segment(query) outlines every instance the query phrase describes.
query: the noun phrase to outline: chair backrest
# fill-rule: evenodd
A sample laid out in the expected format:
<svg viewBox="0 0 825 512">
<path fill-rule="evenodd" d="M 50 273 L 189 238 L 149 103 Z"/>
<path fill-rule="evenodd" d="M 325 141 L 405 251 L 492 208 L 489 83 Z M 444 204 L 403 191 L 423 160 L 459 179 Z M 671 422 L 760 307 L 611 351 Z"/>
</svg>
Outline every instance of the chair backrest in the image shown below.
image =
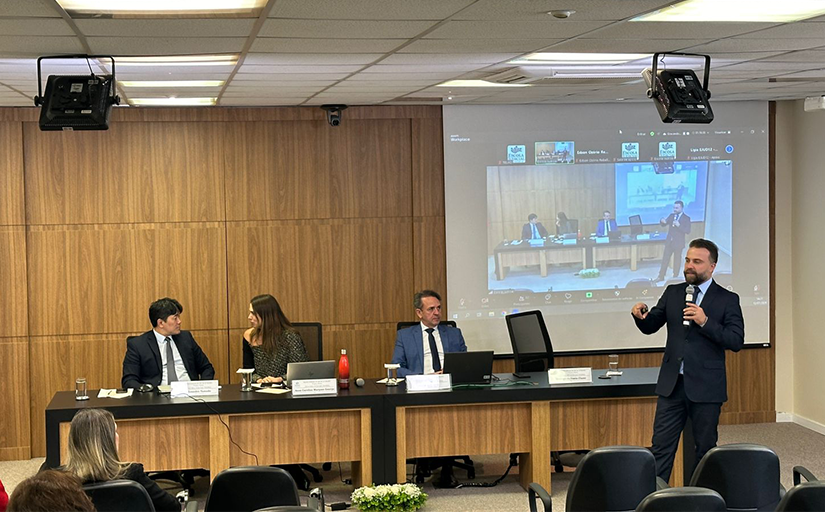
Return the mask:
<svg viewBox="0 0 825 512">
<path fill-rule="evenodd" d="M 155 508 L 145 488 L 138 483 L 130 480 L 113 480 L 105 482 L 87 484 L 82 487 L 99 512 L 154 512 Z"/>
<path fill-rule="evenodd" d="M 713 448 L 707 452 L 697 466 L 691 479 L 690 486 L 710 488 L 716 491 L 724 498 L 729 510 L 774 510 L 781 498 L 780 469 L 778 457 L 772 450 L 765 446 L 753 444 L 730 444 Z"/>
<path fill-rule="evenodd" d="M 659 490 L 645 497 L 636 509 L 636 512 L 723 512 L 727 510 L 725 501 L 719 494 L 711 489 L 692 487 L 679 487 Z"/>
<path fill-rule="evenodd" d="M 578 219 L 568 219 L 567 228 L 567 233 L 578 233 L 579 229 L 579 223 Z"/>
<path fill-rule="evenodd" d="M 641 217 L 640 215 L 633 215 L 628 217 L 630 228 L 630 235 L 637 235 L 642 234 L 643 228 Z"/>
<path fill-rule="evenodd" d="M 795 486 L 787 492 L 780 502 L 776 510 L 779 512 L 804 511 L 820 511 L 825 510 L 825 481 L 814 481 L 812 482 L 806 482 Z"/>
<path fill-rule="evenodd" d="M 568 488 L 566 510 L 580 512 L 598 511 L 603 512 L 626 511 L 634 511 L 644 498 L 656 490 L 656 477 L 655 460 L 649 449 L 633 446 L 612 446 L 597 448 L 587 453 L 579 463 Z"/>
<path fill-rule="evenodd" d="M 420 322 L 407 321 L 397 322 L 397 331 L 402 329 L 411 327 L 420 323 Z M 455 328 L 457 326 L 456 322 L 451 320 L 441 321 L 440 324 L 444 324 Z"/>
<path fill-rule="evenodd" d="M 322 324 L 318 322 L 296 322 L 292 324 L 294 330 L 301 336 L 307 351 L 309 361 L 319 361 L 323 359 L 323 351 Z"/>
<path fill-rule="evenodd" d="M 214 511 L 218 512 L 231 510 L 238 512 L 250 512 L 268 507 L 279 506 L 293 506 L 300 505 L 297 486 L 288 472 L 280 468 L 260 466 L 248 466 L 231 468 L 223 471 L 213 480 L 207 496 L 204 512 Z"/>
<path fill-rule="evenodd" d="M 505 317 L 515 361 L 515 372 L 536 371 L 544 371 L 550 368 L 554 368 L 554 354 L 552 344 L 541 312 L 537 310 L 511 314 Z"/>
</svg>

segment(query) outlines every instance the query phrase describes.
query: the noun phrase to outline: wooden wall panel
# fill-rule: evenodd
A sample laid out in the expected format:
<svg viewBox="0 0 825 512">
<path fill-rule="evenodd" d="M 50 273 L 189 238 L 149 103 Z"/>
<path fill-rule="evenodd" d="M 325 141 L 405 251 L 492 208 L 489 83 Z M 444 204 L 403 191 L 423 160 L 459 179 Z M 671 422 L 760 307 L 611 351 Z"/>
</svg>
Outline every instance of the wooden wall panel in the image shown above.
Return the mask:
<svg viewBox="0 0 825 512">
<path fill-rule="evenodd" d="M 446 308 L 447 298 L 446 250 L 445 217 L 416 217 L 413 222 L 414 270 L 414 293 L 423 289 L 431 289 L 437 291 L 442 297 L 442 305 Z M 413 296 L 411 295 L 404 300 L 407 307 L 401 320 L 417 320 L 412 306 Z M 446 309 L 441 317 L 446 319 Z"/>
<path fill-rule="evenodd" d="M 410 219 L 400 218 L 379 219 L 281 222 L 228 223 L 229 296 L 230 326 L 236 329 L 247 325 L 248 300 L 259 293 L 270 293 L 276 297 L 291 321 L 318 321 L 325 325 L 386 322 L 395 321 L 406 313 L 398 297 L 412 296 L 412 247 Z"/>
<path fill-rule="evenodd" d="M 102 388 L 120 388 L 123 360 L 126 349 L 126 334 L 94 334 L 90 335 L 33 337 L 30 340 L 31 362 L 30 380 L 39 384 L 31 387 L 31 404 L 30 417 L 32 432 L 32 456 L 45 456 L 45 408 L 56 392 L 73 390 L 76 377 L 85 377 L 91 394 Z M 228 383 L 228 359 L 227 332 L 221 330 L 197 331 L 191 333 L 216 369 L 216 378 L 223 383 Z"/>
<path fill-rule="evenodd" d="M 24 128 L 26 183 L 26 201 L 29 224 L 86 224 L 99 223 L 213 221 L 224 219 L 223 158 L 223 123 L 113 123 L 109 131 L 49 132 L 41 132 L 35 123 L 26 123 Z"/>
<path fill-rule="evenodd" d="M 3 291 L 0 295 L 0 338 L 5 337 L 24 336 L 28 335 L 28 325 L 27 306 L 28 302 L 27 289 L 26 243 L 25 226 L 0 226 L 0 281 Z"/>
<path fill-rule="evenodd" d="M 195 224 L 142 224 L 48 227 L 33 227 L 28 234 L 29 296 L 31 305 L 37 305 L 37 322 L 32 322 L 31 335 L 142 332 L 149 329 L 148 306 L 159 297 L 170 296 L 179 300 L 184 307 L 184 329 L 207 329 L 226 328 L 226 266 L 224 225 L 216 223 Z"/>
<path fill-rule="evenodd" d="M 0 124 L 0 225 L 23 225 L 25 221 L 24 187 L 23 172 L 23 150 L 22 123 L 4 122 Z"/>
<path fill-rule="evenodd" d="M 31 457 L 30 443 L 31 437 L 28 414 L 30 401 L 30 391 L 36 381 L 30 379 L 29 370 L 29 350 L 28 339 L 24 337 L 0 338 L 0 361 L 4 362 L 0 378 L 0 410 L 0 460 L 12 460 L 27 459 Z"/>
<path fill-rule="evenodd" d="M 442 122 L 440 118 L 415 119 L 411 120 L 412 150 L 412 185 L 413 217 L 428 216 L 444 217 L 444 171 Z"/>
</svg>

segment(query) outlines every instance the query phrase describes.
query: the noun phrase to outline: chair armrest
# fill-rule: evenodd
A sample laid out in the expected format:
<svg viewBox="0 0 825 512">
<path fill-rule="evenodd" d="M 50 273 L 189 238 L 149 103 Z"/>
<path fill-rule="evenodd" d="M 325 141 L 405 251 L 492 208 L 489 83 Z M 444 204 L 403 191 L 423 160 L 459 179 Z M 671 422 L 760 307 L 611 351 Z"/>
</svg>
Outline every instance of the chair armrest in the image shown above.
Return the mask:
<svg viewBox="0 0 825 512">
<path fill-rule="evenodd" d="M 185 508 L 185 512 L 198 512 L 198 502 L 195 500 L 190 500 L 186 502 Z"/>
<path fill-rule="evenodd" d="M 801 481 L 799 477 L 804 477 L 806 481 L 810 482 L 818 480 L 808 469 L 802 466 L 794 466 L 793 469 L 793 481 L 794 485 L 799 485 Z"/>
<path fill-rule="evenodd" d="M 662 478 L 657 476 L 656 479 L 656 490 L 660 490 L 670 488 L 668 483 L 663 479 Z"/>
<path fill-rule="evenodd" d="M 536 498 L 541 500 L 543 507 L 543 512 L 552 512 L 552 503 L 550 494 L 540 485 L 537 483 L 530 483 L 528 489 L 528 495 L 530 510 L 530 512 L 538 512 L 536 506 Z"/>
</svg>

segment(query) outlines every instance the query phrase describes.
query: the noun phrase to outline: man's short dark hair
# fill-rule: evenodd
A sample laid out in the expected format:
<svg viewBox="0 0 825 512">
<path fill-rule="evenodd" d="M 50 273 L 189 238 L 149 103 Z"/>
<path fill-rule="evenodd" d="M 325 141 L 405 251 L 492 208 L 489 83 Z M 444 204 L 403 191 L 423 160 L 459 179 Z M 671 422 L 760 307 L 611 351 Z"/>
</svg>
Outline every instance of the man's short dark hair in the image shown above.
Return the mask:
<svg viewBox="0 0 825 512">
<path fill-rule="evenodd" d="M 684 202 L 681 200 L 677 200 L 673 203 L 675 204 L 679 204 L 684 210 Z"/>
<path fill-rule="evenodd" d="M 607 214 L 612 215 L 612 212 L 609 210 L 605 210 L 604 209 L 603 214 Z"/>
<path fill-rule="evenodd" d="M 528 215 L 528 221 L 530 221 L 538 218 L 537 214 L 533 213 L 532 213 Z"/>
<path fill-rule="evenodd" d="M 702 248 L 708 250 L 710 254 L 710 259 L 711 263 L 717 263 L 718 259 L 718 249 L 717 245 L 713 242 L 706 239 L 698 238 L 691 241 L 688 248 Z"/>
<path fill-rule="evenodd" d="M 153 328 L 157 327 L 157 323 L 158 319 L 166 320 L 169 316 L 183 313 L 183 306 L 177 300 L 166 297 L 157 300 L 150 305 L 149 310 L 149 317 Z"/>
<path fill-rule="evenodd" d="M 436 298 L 440 303 L 441 299 L 439 294 L 432 290 L 423 290 L 416 293 L 414 297 L 414 309 L 418 310 L 423 308 L 423 298 L 427 297 L 431 297 Z"/>
</svg>

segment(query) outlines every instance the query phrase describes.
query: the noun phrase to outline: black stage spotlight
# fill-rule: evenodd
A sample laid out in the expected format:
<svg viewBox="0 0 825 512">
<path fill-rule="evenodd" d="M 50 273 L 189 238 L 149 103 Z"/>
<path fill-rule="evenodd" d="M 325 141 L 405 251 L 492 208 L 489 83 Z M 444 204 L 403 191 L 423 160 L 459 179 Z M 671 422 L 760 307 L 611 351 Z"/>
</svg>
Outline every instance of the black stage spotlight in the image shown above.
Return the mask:
<svg viewBox="0 0 825 512">
<path fill-rule="evenodd" d="M 654 53 L 652 67 L 644 70 L 642 75 L 648 87 L 647 96 L 653 99 L 662 121 L 666 123 L 709 123 L 713 121 L 714 116 L 709 103 L 710 93 L 708 89 L 710 66 L 710 56 L 706 55 L 681 53 Z M 659 57 L 668 55 L 698 57 L 705 58 L 704 79 L 701 85 L 693 70 L 687 69 L 657 69 Z"/>
<path fill-rule="evenodd" d="M 59 130 L 107 130 L 112 105 L 119 104 L 120 98 L 115 93 L 115 62 L 112 56 L 77 55 L 58 55 L 37 58 L 38 95 L 34 99 L 35 105 L 42 107 L 39 122 L 40 129 L 44 131 Z M 47 80 L 45 96 L 42 92 L 41 61 L 45 59 L 75 59 L 86 59 L 88 65 L 89 58 L 103 58 L 110 59 L 112 64 L 112 75 L 94 75 L 89 64 L 90 75 L 50 75 Z"/>
<path fill-rule="evenodd" d="M 340 125 L 342 120 L 342 111 L 348 108 L 347 105 L 330 104 L 320 106 L 320 108 L 327 112 L 327 121 L 331 126 L 336 127 Z"/>
</svg>

